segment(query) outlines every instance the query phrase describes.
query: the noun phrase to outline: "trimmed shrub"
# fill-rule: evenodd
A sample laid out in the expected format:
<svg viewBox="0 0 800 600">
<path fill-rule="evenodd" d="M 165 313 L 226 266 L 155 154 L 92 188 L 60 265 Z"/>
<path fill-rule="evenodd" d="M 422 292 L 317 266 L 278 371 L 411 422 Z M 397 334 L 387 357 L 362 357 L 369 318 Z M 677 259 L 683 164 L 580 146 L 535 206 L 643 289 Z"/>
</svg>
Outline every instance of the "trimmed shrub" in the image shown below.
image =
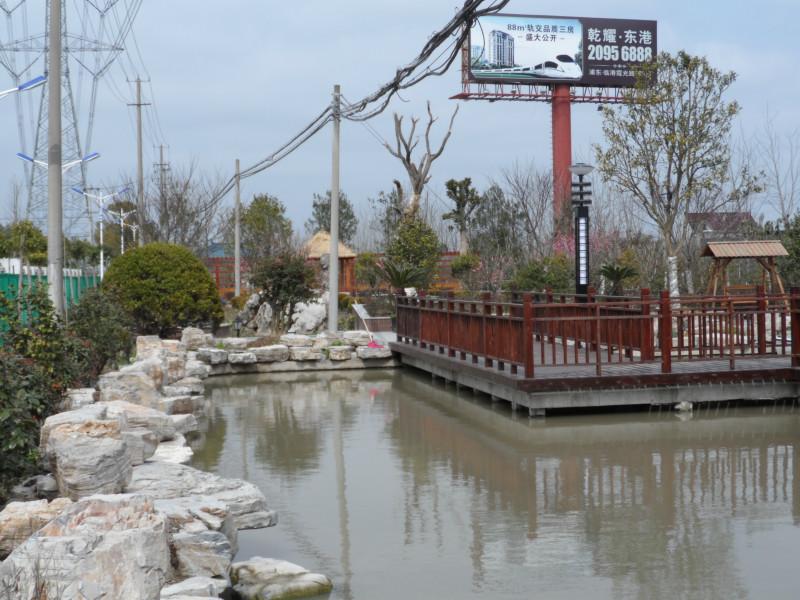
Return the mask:
<svg viewBox="0 0 800 600">
<path fill-rule="evenodd" d="M 441 245 L 436 232 L 423 220 L 416 215 L 412 214 L 404 216 L 399 225 L 395 236 L 389 244 L 386 250 L 386 257 L 391 264 L 401 268 L 413 268 L 426 274 L 416 285 L 424 288 L 429 285 L 440 257 Z M 386 266 L 386 261 L 384 261 L 384 271 Z"/>
<path fill-rule="evenodd" d="M 288 254 L 264 259 L 257 264 L 251 279 L 253 284 L 262 291 L 262 298 L 266 298 L 273 310 L 273 322 L 277 330 L 288 326 L 289 320 L 294 309 L 295 304 L 309 300 L 314 297 L 313 289 L 315 285 L 316 274 L 314 269 L 307 264 L 303 256 L 292 254 Z"/>
<path fill-rule="evenodd" d="M 211 322 L 215 328 L 223 318 L 222 303 L 210 275 L 200 260 L 184 247 L 165 243 L 155 243 L 129 251 L 113 260 L 103 280 L 103 289 L 112 298 L 132 317 L 136 331 L 143 334 L 168 335 L 174 328 Z"/>
</svg>

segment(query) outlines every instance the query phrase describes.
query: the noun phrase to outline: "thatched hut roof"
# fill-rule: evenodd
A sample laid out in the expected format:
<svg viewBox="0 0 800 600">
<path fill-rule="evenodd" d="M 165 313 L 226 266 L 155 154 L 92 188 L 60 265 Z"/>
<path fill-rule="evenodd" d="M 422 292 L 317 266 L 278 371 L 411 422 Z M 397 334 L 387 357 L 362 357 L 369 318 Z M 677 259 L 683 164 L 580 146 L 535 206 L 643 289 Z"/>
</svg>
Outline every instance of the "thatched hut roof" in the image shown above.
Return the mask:
<svg viewBox="0 0 800 600">
<path fill-rule="evenodd" d="M 318 259 L 330 253 L 330 236 L 329 232 L 319 231 L 305 244 L 304 249 L 309 259 Z M 356 258 L 356 253 L 340 241 L 338 245 L 338 250 L 339 258 Z"/>
</svg>

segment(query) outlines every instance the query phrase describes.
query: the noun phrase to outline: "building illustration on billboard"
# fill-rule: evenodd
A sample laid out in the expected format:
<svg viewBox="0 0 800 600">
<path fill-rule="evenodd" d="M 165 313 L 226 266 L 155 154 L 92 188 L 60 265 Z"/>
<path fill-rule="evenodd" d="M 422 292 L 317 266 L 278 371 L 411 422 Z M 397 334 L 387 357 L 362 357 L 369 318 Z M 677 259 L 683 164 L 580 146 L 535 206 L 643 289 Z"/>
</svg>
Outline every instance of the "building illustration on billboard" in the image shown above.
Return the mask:
<svg viewBox="0 0 800 600">
<path fill-rule="evenodd" d="M 524 83 L 547 83 L 566 82 L 578 85 L 623 86 L 635 85 L 635 67 L 651 60 L 656 56 L 656 21 L 509 15 L 483 16 L 477 20 L 470 31 L 469 74 L 471 79 L 478 81 L 510 81 Z"/>
</svg>

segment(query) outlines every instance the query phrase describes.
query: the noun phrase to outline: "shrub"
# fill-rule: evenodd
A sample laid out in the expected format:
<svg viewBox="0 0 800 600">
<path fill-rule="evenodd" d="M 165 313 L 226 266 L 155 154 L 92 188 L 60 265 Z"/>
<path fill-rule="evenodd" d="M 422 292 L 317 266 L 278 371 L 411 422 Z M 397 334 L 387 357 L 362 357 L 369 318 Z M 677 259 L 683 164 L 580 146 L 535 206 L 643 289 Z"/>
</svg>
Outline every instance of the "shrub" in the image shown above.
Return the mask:
<svg viewBox="0 0 800 600">
<path fill-rule="evenodd" d="M 529 291 L 551 289 L 555 292 L 570 292 L 573 288 L 573 279 L 574 268 L 569 257 L 564 254 L 557 254 L 538 261 L 531 261 L 518 268 L 505 288 L 515 291 Z"/>
<path fill-rule="evenodd" d="M 85 342 L 86 350 L 86 376 L 91 380 L 96 379 L 107 365 L 118 366 L 120 358 L 129 358 L 132 349 L 133 339 L 132 333 L 133 323 L 129 315 L 101 289 L 93 289 L 84 294 L 77 305 L 71 310 L 68 331 Z"/>
<path fill-rule="evenodd" d="M 440 257 L 441 244 L 434 230 L 423 220 L 414 213 L 403 217 L 398 227 L 396 234 L 387 247 L 386 256 L 390 264 L 407 268 L 415 268 L 427 275 L 418 283 L 418 287 L 427 287 L 431 280 Z M 384 261 L 384 273 L 385 271 L 386 261 Z"/>
<path fill-rule="evenodd" d="M 154 243 L 129 251 L 113 260 L 104 279 L 103 288 L 132 318 L 136 329 L 139 333 L 166 335 L 174 328 L 211 322 L 215 328 L 223 317 L 221 301 L 210 275 L 200 260 L 184 247 L 163 243 Z"/>
<path fill-rule="evenodd" d="M 357 282 L 364 284 L 372 291 L 376 289 L 381 280 L 381 276 L 378 264 L 378 258 L 376 254 L 369 252 L 365 252 L 358 255 L 355 262 L 355 274 Z"/>
<path fill-rule="evenodd" d="M 316 275 L 314 269 L 306 263 L 303 256 L 292 254 L 285 254 L 278 257 L 269 257 L 257 263 L 252 280 L 253 284 L 263 291 L 262 295 L 273 309 L 273 321 L 276 328 L 282 328 L 286 327 L 296 304 L 311 299 L 314 295 L 313 291 Z"/>
<path fill-rule="evenodd" d="M 385 259 L 380 269 L 381 275 L 393 290 L 414 287 L 423 287 L 431 278 L 429 269 L 403 262 L 397 263 L 389 259 Z"/>
<path fill-rule="evenodd" d="M 480 258 L 474 254 L 469 253 L 456 257 L 451 264 L 451 272 L 453 277 L 459 281 L 465 289 L 472 290 L 476 288 L 477 275 L 476 271 L 480 266 Z"/>
</svg>

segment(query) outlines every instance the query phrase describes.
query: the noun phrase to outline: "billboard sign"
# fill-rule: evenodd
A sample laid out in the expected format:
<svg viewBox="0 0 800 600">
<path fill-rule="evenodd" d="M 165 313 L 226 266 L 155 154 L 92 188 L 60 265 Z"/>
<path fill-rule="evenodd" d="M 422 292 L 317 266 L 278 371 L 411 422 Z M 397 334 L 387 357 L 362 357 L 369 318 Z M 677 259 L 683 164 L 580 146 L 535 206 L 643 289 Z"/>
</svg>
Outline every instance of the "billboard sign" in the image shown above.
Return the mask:
<svg viewBox="0 0 800 600">
<path fill-rule="evenodd" d="M 510 15 L 498 14 L 478 18 L 470 31 L 469 71 L 470 79 L 477 81 L 521 83 L 569 83 L 575 85 L 606 87 L 626 87 L 636 85 L 635 67 L 655 59 L 657 52 L 657 21 L 640 20 Z"/>
</svg>

